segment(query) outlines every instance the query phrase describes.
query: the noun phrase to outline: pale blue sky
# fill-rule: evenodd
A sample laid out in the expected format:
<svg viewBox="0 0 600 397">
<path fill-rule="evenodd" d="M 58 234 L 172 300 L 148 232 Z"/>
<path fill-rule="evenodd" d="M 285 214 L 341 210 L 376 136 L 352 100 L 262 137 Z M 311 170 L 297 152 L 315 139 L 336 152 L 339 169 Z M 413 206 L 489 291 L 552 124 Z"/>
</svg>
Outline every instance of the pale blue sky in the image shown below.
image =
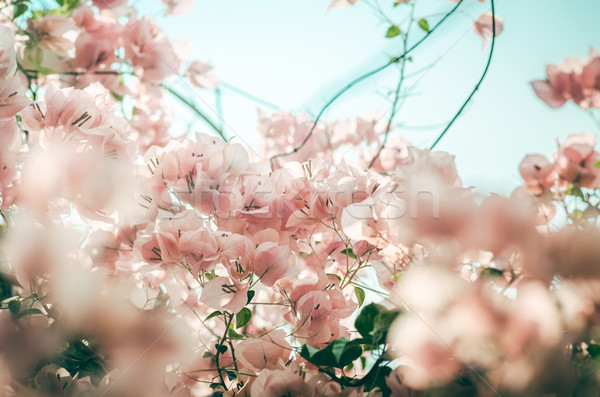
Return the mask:
<svg viewBox="0 0 600 397">
<path fill-rule="evenodd" d="M 382 21 L 364 4 L 340 10 L 326 11 L 329 0 L 198 0 L 192 15 L 157 19 L 169 36 L 191 41 L 190 59 L 211 60 L 223 80 L 289 110 L 316 112 L 344 84 L 399 52 L 400 41 L 383 37 L 388 25 Z M 505 21 L 505 30 L 498 38 L 493 63 L 487 78 L 478 94 L 437 148 L 456 155 L 459 171 L 466 185 L 475 185 L 483 190 L 507 194 L 519 183 L 518 164 L 525 153 L 536 152 L 551 155 L 556 145 L 556 138 L 583 131 L 596 132 L 596 128 L 587 114 L 570 104 L 559 110 L 551 110 L 535 97 L 528 81 L 544 77 L 545 65 L 569 56 L 586 57 L 590 46 L 600 47 L 600 0 L 496 0 L 497 12 Z M 444 56 L 411 90 L 412 95 L 398 114 L 397 122 L 412 126 L 435 125 L 448 121 L 460 106 L 478 79 L 487 58 L 487 49 L 483 50 L 480 38 L 469 31 L 473 19 L 490 8 L 489 2 L 479 3 L 474 0 L 464 0 L 463 13 L 454 16 L 427 41 L 413 56 L 412 70 L 419 70 Z M 376 93 L 393 86 L 396 71 L 391 70 L 370 79 L 348 93 L 325 114 L 324 120 L 355 116 L 372 109 L 388 110 L 389 104 Z M 230 91 L 223 90 L 224 115 L 230 129 L 255 148 L 258 141 L 255 125 L 257 105 Z M 425 147 L 431 143 L 443 127 L 427 130 L 408 130 L 399 132 L 413 143 Z M 422 0 L 416 14 L 424 15 L 449 9 L 452 5 L 445 0 Z M 139 2 L 138 8 L 155 16 L 159 15 L 157 1 Z M 212 93 L 199 92 L 210 107 L 214 109 Z M 403 14 L 399 6 L 389 16 Z M 383 6 L 392 0 L 379 0 Z"/>
</svg>

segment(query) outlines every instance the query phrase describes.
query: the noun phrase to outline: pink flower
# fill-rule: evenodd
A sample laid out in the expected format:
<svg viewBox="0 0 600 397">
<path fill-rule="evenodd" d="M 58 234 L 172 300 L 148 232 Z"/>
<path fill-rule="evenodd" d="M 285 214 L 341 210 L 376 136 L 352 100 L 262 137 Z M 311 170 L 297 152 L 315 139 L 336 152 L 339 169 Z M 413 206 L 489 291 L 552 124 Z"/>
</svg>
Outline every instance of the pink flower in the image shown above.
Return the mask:
<svg viewBox="0 0 600 397">
<path fill-rule="evenodd" d="M 191 13 L 193 10 L 195 5 L 193 0 L 160 0 L 168 6 L 165 11 L 165 15 L 183 15 Z"/>
<path fill-rule="evenodd" d="M 254 381 L 251 388 L 251 395 L 255 396 L 272 397 L 290 396 L 303 397 L 307 397 L 314 396 L 314 390 L 311 390 L 300 375 L 289 368 L 281 370 L 264 369 Z"/>
<path fill-rule="evenodd" d="M 217 277 L 205 284 L 199 301 L 214 309 L 221 310 L 227 310 L 233 313 L 238 313 L 247 303 L 247 299 L 248 284 L 243 284 L 235 280 L 230 279 L 226 277 Z"/>
<path fill-rule="evenodd" d="M 9 28 L 4 25 L 0 25 L 0 79 L 6 79 L 12 76 L 15 72 L 17 67 L 16 60 L 16 55 L 14 47 L 14 39 L 13 34 Z"/>
<path fill-rule="evenodd" d="M 261 338 L 257 338 L 247 339 L 239 343 L 236 347 L 236 355 L 244 366 L 257 373 L 265 369 L 282 369 L 290 356 L 291 350 L 291 345 L 285 340 L 286 334 L 284 330 L 275 330 Z"/>
<path fill-rule="evenodd" d="M 259 278 L 260 276 L 261 283 L 267 286 L 271 286 L 287 273 L 289 267 L 290 257 L 289 246 L 279 246 L 275 243 L 271 242 L 265 242 L 257 246 L 255 251 L 253 263 L 254 263 L 254 272 Z"/>
<path fill-rule="evenodd" d="M 487 40 L 492 39 L 494 35 L 494 18 L 495 20 L 495 35 L 497 36 L 501 34 L 503 30 L 503 21 L 501 17 L 497 15 L 493 16 L 493 14 L 489 13 L 485 13 L 480 16 L 474 24 L 472 29 L 476 33 L 482 38 L 484 48 L 487 44 Z"/>
<path fill-rule="evenodd" d="M 77 66 L 89 72 L 93 71 L 98 67 L 102 65 L 109 67 L 113 62 L 115 49 L 114 44 L 107 40 L 99 40 L 90 34 L 82 33 L 79 36 L 75 44 L 76 46 L 76 58 Z M 119 78 L 115 74 L 114 78 Z"/>
<path fill-rule="evenodd" d="M 14 76 L 15 77 L 0 81 L 0 120 L 5 120 L 13 117 L 30 104 L 30 100 L 24 96 L 24 90 L 18 77 Z"/>
<path fill-rule="evenodd" d="M 560 178 L 570 183 L 576 183 L 583 187 L 597 188 L 600 182 L 600 169 L 596 164 L 600 159 L 600 155 L 594 151 L 595 139 L 591 134 L 584 133 L 569 136 L 560 146 L 556 157 L 557 171 Z"/>
<path fill-rule="evenodd" d="M 329 9 L 334 8 L 341 8 L 349 6 L 356 4 L 359 0 L 332 0 L 328 7 Z"/>
<path fill-rule="evenodd" d="M 553 175 L 555 167 L 544 155 L 532 154 L 526 156 L 522 161 L 519 167 L 519 171 L 528 189 L 530 189 L 535 194 L 540 195 L 552 186 L 554 182 L 554 175 Z"/>
<path fill-rule="evenodd" d="M 596 50 L 592 48 L 589 56 L 587 60 L 582 60 L 574 58 L 568 58 L 558 65 L 548 65 L 546 69 L 547 79 L 533 81 L 531 84 L 537 96 L 552 108 L 558 108 L 564 105 L 567 101 L 571 100 L 584 109 L 600 107 L 600 86 L 598 82 L 600 81 L 600 56 Z"/>
<path fill-rule="evenodd" d="M 153 20 L 146 16 L 139 20 L 135 13 L 130 16 L 127 26 L 123 31 L 124 46 L 126 58 L 131 62 L 134 67 L 140 68 L 142 73 L 141 77 L 143 81 L 152 82 L 158 82 L 169 76 L 178 73 L 182 61 L 179 55 L 176 51 L 176 46 L 172 41 L 167 38 Z"/>
<path fill-rule="evenodd" d="M 0 120 L 0 195 L 3 196 L 3 207 L 4 205 L 4 195 L 6 194 L 5 187 L 9 185 L 12 180 L 16 175 L 17 167 L 17 152 L 21 146 L 21 132 L 17 124 L 15 119 L 11 118 L 6 120 Z"/>
<path fill-rule="evenodd" d="M 218 76 L 216 71 L 210 64 L 199 61 L 191 63 L 186 72 L 186 75 L 194 86 L 201 88 L 216 89 L 219 83 Z"/>
<path fill-rule="evenodd" d="M 40 46 L 62 57 L 66 57 L 74 48 L 74 43 L 76 32 L 76 26 L 72 20 L 60 15 L 54 14 L 48 14 L 31 22 L 32 20 L 29 21 Z"/>
<path fill-rule="evenodd" d="M 93 0 L 93 4 L 100 9 L 111 9 L 119 7 L 127 3 L 127 0 Z"/>
</svg>

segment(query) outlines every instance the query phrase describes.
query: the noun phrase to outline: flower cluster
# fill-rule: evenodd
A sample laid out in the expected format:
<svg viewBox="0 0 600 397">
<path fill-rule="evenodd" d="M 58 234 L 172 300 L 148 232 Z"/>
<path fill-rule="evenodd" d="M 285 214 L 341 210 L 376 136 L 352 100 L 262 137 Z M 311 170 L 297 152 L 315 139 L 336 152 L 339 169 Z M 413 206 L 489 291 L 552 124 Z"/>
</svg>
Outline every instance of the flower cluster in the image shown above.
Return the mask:
<svg viewBox="0 0 600 397">
<path fill-rule="evenodd" d="M 583 109 L 596 108 L 600 108 L 600 55 L 596 50 L 592 48 L 588 58 L 584 60 L 575 58 L 568 58 L 558 65 L 548 65 L 546 71 L 547 76 L 546 80 L 535 80 L 531 84 L 537 96 L 552 108 L 558 108 L 564 105 L 567 101 L 571 100 L 576 104 Z"/>
<path fill-rule="evenodd" d="M 552 161 L 541 155 L 528 155 L 519 167 L 524 183 L 508 197 L 482 197 L 463 184 L 450 153 L 418 148 L 396 134 L 394 119 L 372 114 L 330 123 L 283 111 L 259 112 L 258 130 L 264 137 L 261 154 L 225 137 L 220 128 L 164 79 L 177 75 L 197 88 L 214 89 L 220 85 L 216 70 L 201 60 L 187 64 L 179 49 L 149 16 L 140 15 L 126 0 L 58 1 L 55 8 L 36 8 L 33 2 L 19 0 L 0 9 L 0 121 L 0 396 L 310 396 L 572 395 L 598 388 L 600 281 L 597 219 L 600 214 L 600 155 L 590 134 L 572 135 L 561 143 Z M 165 105 L 170 94 L 206 121 L 216 134 L 197 133 L 175 138 L 169 132 L 173 112 Z M 495 16 L 485 15 L 473 27 L 482 37 L 493 40 L 503 27 Z M 190 11 L 193 1 L 163 1 L 167 15 Z M 411 19 L 420 29 L 429 30 L 426 22 Z M 390 63 L 404 69 L 406 57 Z M 351 148 L 354 158 L 339 159 Z"/>
</svg>

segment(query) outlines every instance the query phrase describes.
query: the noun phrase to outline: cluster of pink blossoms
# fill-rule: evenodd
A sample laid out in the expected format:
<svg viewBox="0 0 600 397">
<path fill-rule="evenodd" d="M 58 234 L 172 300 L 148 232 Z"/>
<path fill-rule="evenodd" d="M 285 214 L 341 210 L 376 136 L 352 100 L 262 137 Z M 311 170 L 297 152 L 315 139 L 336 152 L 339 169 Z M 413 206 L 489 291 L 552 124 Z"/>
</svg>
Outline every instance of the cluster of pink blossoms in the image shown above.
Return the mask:
<svg viewBox="0 0 600 397">
<path fill-rule="evenodd" d="M 558 108 L 564 105 L 567 101 L 571 100 L 583 109 L 596 108 L 600 108 L 600 55 L 596 50 L 591 48 L 589 57 L 584 60 L 573 58 L 568 58 L 558 65 L 548 65 L 546 71 L 547 76 L 546 80 L 536 80 L 531 83 L 538 97 L 542 100 L 549 106 L 553 108 Z"/>
<path fill-rule="evenodd" d="M 388 136 L 396 127 L 377 114 L 326 123 L 281 111 L 259 114 L 258 129 L 265 139 L 259 155 L 240 144 L 200 132 L 191 138 L 170 137 L 171 113 L 164 98 L 175 91 L 163 81 L 182 72 L 183 56 L 149 16 L 140 16 L 126 0 L 81 2 L 64 0 L 52 11 L 9 6 L 0 9 L 5 19 L 0 26 L 0 348 L 0 396 L 369 396 L 520 396 L 569 395 L 597 390 L 600 318 L 600 231 L 595 223 L 600 211 L 600 157 L 591 134 L 573 135 L 560 144 L 552 162 L 542 155 L 528 155 L 519 166 L 524 182 L 510 197 L 480 196 L 462 184 L 451 154 L 417 148 L 396 135 Z M 196 87 L 215 88 L 219 80 L 211 66 L 198 60 L 189 64 L 183 76 Z M 191 1 L 164 1 L 167 14 L 189 12 Z M 474 29 L 489 40 L 493 23 L 488 14 Z M 353 148 L 354 159 L 339 160 L 338 153 Z"/>
</svg>

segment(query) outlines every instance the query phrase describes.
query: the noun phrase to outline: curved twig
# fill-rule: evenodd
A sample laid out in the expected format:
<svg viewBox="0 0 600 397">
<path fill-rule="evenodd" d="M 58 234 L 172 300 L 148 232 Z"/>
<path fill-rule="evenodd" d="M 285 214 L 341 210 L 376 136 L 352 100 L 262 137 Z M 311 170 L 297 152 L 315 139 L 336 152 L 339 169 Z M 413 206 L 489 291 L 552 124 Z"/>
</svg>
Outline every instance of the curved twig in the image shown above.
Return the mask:
<svg viewBox="0 0 600 397">
<path fill-rule="evenodd" d="M 306 136 L 301 143 L 289 152 L 282 153 L 274 155 L 270 159 L 271 162 L 277 158 L 291 155 L 299 151 L 308 141 L 312 135 L 320 119 L 325 111 L 340 97 L 347 91 L 357 84 L 386 69 L 390 66 L 399 62 L 413 51 L 422 43 L 460 7 L 463 1 L 460 1 L 418 41 L 401 55 L 393 58 L 385 64 L 358 77 L 345 86 L 332 97 L 322 108 L 318 114 L 311 128 Z"/>
<path fill-rule="evenodd" d="M 200 111 L 196 105 L 186 98 L 181 94 L 165 84 L 160 85 L 167 90 L 171 94 L 184 104 L 198 116 L 204 121 L 225 141 L 228 141 L 223 131 L 210 119 L 205 114 Z"/>
<path fill-rule="evenodd" d="M 494 0 L 490 0 L 491 4 L 492 20 L 492 37 L 489 55 L 485 68 L 478 82 L 475 86 L 466 100 L 454 116 L 446 127 L 440 134 L 437 138 L 429 148 L 429 150 L 433 150 L 447 132 L 458 118 L 474 96 L 477 91 L 484 80 L 487 74 L 491 64 L 492 56 L 494 51 L 496 35 L 496 28 L 495 7 Z"/>
<path fill-rule="evenodd" d="M 369 164 L 368 168 L 371 168 L 375 162 L 379 157 L 382 151 L 387 143 L 394 118 L 398 109 L 398 103 L 400 99 L 400 92 L 405 78 L 406 60 L 407 59 L 403 59 L 401 69 L 399 80 L 396 88 L 390 116 L 387 123 L 383 141 L 378 150 L 376 154 L 372 159 Z M 405 50 L 408 44 L 409 34 L 411 26 L 415 19 L 414 18 L 415 3 L 412 3 L 411 8 L 411 12 L 410 19 L 407 31 L 404 36 L 403 45 L 403 49 Z"/>
</svg>

